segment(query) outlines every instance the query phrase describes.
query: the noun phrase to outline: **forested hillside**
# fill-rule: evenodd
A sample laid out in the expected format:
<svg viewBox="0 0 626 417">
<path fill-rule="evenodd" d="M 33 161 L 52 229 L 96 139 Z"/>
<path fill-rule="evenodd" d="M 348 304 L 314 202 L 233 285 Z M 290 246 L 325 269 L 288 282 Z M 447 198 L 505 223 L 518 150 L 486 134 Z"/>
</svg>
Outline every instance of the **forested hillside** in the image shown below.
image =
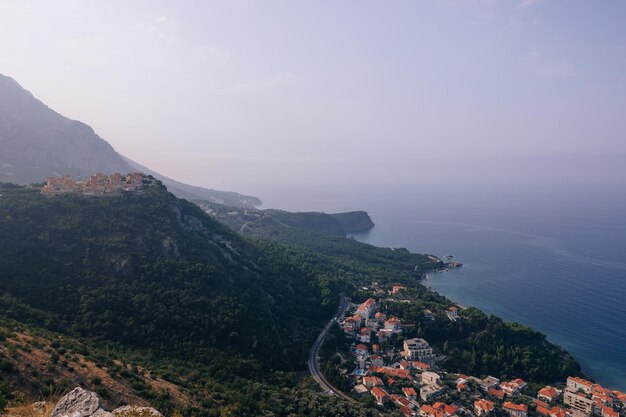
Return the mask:
<svg viewBox="0 0 626 417">
<path fill-rule="evenodd" d="M 364 416 L 376 413 L 370 408 L 321 395 L 306 373 L 306 354 L 325 323 L 334 314 L 341 291 L 357 299 L 368 295 L 360 289 L 376 280 L 381 286 L 402 282 L 415 290 L 415 301 L 391 306 L 401 318 L 419 314 L 422 303 L 451 304 L 447 299 L 424 289 L 418 281 L 423 273 L 443 265 L 439 260 L 400 249 L 377 248 L 337 235 L 300 230 L 270 216 L 244 221 L 236 233 L 194 204 L 175 197 L 157 182 L 144 190 L 115 197 L 87 197 L 79 195 L 43 196 L 38 189 L 0 183 L 0 339 L 0 402 L 23 394 L 34 399 L 59 393 L 76 381 L 95 390 L 111 403 L 130 399 L 155 404 L 168 414 L 177 409 L 185 415 L 209 416 L 228 415 L 248 416 L 327 415 Z M 457 329 L 447 325 L 416 329 L 437 346 L 446 345 L 449 368 L 474 372 L 490 372 L 506 360 L 520 374 L 545 379 L 575 368 L 570 357 L 550 346 L 535 332 L 480 317 L 472 325 Z M 551 350 L 554 363 L 543 370 L 536 370 L 541 349 Z M 244 219 L 229 215 L 234 227 Z M 506 343 L 502 351 L 493 343 Z"/>
</svg>

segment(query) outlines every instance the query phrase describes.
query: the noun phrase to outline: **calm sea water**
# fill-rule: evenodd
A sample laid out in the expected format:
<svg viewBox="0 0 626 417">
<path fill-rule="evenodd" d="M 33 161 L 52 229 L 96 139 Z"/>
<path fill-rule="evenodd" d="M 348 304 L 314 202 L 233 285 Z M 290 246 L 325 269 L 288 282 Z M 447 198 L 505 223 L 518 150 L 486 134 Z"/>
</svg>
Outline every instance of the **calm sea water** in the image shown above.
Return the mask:
<svg viewBox="0 0 626 417">
<path fill-rule="evenodd" d="M 314 209 L 329 211 L 356 208 L 368 209 L 377 226 L 368 233 L 355 235 L 355 239 L 381 246 L 404 247 L 416 252 L 443 256 L 452 255 L 464 264 L 463 269 L 430 275 L 428 285 L 462 305 L 472 305 L 512 321 L 529 325 L 546 334 L 549 340 L 563 346 L 574 355 L 588 375 L 608 387 L 626 390 L 626 206 L 620 194 L 611 191 L 585 193 L 580 189 L 558 195 L 553 192 L 527 192 L 522 195 L 490 193 L 458 195 L 454 193 L 428 193 L 424 195 L 389 192 L 384 198 L 358 194 L 338 200 L 333 196 L 325 200 L 316 199 Z M 302 202 L 303 207 L 285 207 L 302 210 L 307 202 Z"/>
</svg>

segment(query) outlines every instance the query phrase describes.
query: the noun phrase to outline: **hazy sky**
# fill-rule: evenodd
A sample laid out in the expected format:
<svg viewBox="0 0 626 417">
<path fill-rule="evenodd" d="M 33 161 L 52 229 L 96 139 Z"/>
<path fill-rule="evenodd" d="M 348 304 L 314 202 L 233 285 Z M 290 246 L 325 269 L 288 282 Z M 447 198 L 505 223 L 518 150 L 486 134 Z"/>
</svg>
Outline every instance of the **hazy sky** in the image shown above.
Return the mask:
<svg viewBox="0 0 626 417">
<path fill-rule="evenodd" d="M 307 1 L 114 1 L 58 0 L 50 1 L 0 0 L 0 73 L 11 76 L 61 114 L 86 122 L 123 154 L 166 175 L 195 184 L 253 193 L 271 184 L 322 184 L 333 180 L 342 184 L 378 184 L 460 177 L 503 175 L 513 165 L 523 175 L 536 173 L 529 164 L 536 156 L 573 155 L 596 155 L 595 174 L 602 174 L 602 155 L 626 156 L 626 2 L 622 0 L 593 1 L 561 0 Z M 564 179 L 570 174 L 571 166 L 563 169 Z M 588 167 L 576 166 L 574 170 L 590 172 Z"/>
</svg>

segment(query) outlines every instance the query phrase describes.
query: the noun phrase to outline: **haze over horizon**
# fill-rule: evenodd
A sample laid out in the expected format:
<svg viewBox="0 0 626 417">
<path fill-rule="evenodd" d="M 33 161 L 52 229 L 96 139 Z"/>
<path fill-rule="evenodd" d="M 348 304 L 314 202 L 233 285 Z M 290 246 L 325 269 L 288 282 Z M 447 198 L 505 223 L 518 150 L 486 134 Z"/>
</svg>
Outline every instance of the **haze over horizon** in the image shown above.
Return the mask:
<svg viewBox="0 0 626 417">
<path fill-rule="evenodd" d="M 626 153 L 626 27 L 622 24 L 626 5 L 618 1 L 603 2 L 602 9 L 589 2 L 530 0 L 453 0 L 414 3 L 253 1 L 211 2 L 140 1 L 136 2 L 50 1 L 41 3 L 0 0 L 0 72 L 12 77 L 49 106 L 67 116 L 90 125 L 119 152 L 170 177 L 193 184 L 260 195 L 277 186 L 291 187 L 412 185 L 436 181 L 446 183 L 505 184 L 509 181 L 624 185 Z"/>
</svg>

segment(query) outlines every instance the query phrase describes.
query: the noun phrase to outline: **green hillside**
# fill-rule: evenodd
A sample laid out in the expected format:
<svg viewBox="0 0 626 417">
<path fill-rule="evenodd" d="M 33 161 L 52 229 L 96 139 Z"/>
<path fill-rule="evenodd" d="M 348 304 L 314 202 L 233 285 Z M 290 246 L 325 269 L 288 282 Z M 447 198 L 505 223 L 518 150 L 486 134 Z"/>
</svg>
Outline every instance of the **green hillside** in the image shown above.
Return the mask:
<svg viewBox="0 0 626 417">
<path fill-rule="evenodd" d="M 357 300 L 373 294 L 361 293 L 361 287 L 376 281 L 382 287 L 401 282 L 415 290 L 416 301 L 392 307 L 401 318 L 419 314 L 422 302 L 444 307 L 451 302 L 423 288 L 417 279 L 426 271 L 443 266 L 439 261 L 401 249 L 379 248 L 337 235 L 303 230 L 280 221 L 276 216 L 255 216 L 254 211 L 221 207 L 212 211 L 173 196 L 157 181 L 150 188 L 116 197 L 88 197 L 77 195 L 42 196 L 39 189 L 0 184 L 0 334 L 5 342 L 0 348 L 0 399 L 14 397 L 15 389 L 34 399 L 61 392 L 73 382 L 96 389 L 111 402 L 144 400 L 169 414 L 177 409 L 190 416 L 325 416 L 329 415 L 364 416 L 378 413 L 370 407 L 323 396 L 306 372 L 307 351 L 336 308 L 341 291 Z M 490 326 L 479 314 L 473 328 L 436 327 L 419 330 L 439 344 L 449 341 L 449 365 L 456 370 L 478 371 L 502 368 L 502 361 L 514 361 L 519 376 L 536 375 L 547 381 L 577 367 L 570 356 L 547 343 L 531 330 L 511 327 L 488 338 Z M 542 362 L 536 359 L 547 349 L 555 365 L 542 373 L 533 369 Z M 494 353 L 491 344 L 507 342 L 506 354 Z"/>
</svg>

